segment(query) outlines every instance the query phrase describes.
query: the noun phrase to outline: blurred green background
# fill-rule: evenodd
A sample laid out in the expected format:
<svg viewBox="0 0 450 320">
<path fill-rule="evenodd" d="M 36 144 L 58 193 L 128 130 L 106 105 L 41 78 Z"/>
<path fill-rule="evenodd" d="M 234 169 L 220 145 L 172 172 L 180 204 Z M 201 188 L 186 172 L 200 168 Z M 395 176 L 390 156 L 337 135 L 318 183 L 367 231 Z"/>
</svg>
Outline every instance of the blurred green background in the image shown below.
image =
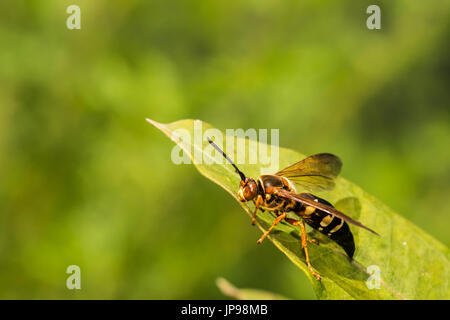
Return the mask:
<svg viewBox="0 0 450 320">
<path fill-rule="evenodd" d="M 305 276 L 268 241 L 257 247 L 258 230 L 250 226 L 250 219 L 227 193 L 200 175 L 192 165 L 176 166 L 169 158 L 174 143 L 143 120 L 147 117 L 165 123 L 186 118 L 202 119 L 219 128 L 280 128 L 280 144 L 307 154 L 332 151 L 345 162 L 342 174 L 444 243 L 449 244 L 450 183 L 449 40 L 449 2 L 409 0 L 385 1 L 274 1 L 192 1 L 146 1 L 77 0 L 19 1 L 0 1 L 0 298 L 84 298 L 166 299 L 224 298 L 215 285 L 215 278 L 221 275 L 240 287 L 261 288 L 293 298 L 316 298 Z M 66 267 L 72 264 L 81 266 L 82 290 L 66 290 Z M 366 9 L 371 3 L 381 6 L 382 30 L 366 29 Z M 66 29 L 66 7 L 72 3 L 81 6 L 81 30 Z"/>
</svg>

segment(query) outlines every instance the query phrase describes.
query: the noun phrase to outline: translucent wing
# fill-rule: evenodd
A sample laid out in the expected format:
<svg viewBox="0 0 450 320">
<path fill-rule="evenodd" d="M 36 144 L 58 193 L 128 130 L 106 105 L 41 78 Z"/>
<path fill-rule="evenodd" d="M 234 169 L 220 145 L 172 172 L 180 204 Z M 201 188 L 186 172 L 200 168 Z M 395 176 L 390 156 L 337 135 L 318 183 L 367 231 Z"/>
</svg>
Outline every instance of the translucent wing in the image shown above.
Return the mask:
<svg viewBox="0 0 450 320">
<path fill-rule="evenodd" d="M 379 234 L 369 228 L 365 226 L 360 222 L 351 218 L 343 213 L 339 211 L 335 208 L 307 198 L 299 194 L 292 193 L 287 191 L 283 189 L 277 189 L 276 193 L 278 196 L 293 200 L 298 202 L 304 205 L 313 207 L 320 210 L 337 217 L 345 221 L 353 224 L 369 231 L 377 235 Z"/>
<path fill-rule="evenodd" d="M 333 180 L 337 177 L 341 170 L 342 162 L 337 156 L 327 153 L 321 153 L 306 158 L 276 173 L 279 176 L 283 176 L 296 183 L 308 190 L 312 191 L 317 190 L 328 190 L 333 188 L 335 184 Z"/>
</svg>

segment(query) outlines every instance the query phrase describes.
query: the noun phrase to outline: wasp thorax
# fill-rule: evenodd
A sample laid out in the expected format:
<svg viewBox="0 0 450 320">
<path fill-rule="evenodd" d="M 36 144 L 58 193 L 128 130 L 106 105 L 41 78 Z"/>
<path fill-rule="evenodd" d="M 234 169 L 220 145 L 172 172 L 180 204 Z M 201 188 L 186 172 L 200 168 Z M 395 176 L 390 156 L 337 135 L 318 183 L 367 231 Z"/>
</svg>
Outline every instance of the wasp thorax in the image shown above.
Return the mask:
<svg viewBox="0 0 450 320">
<path fill-rule="evenodd" d="M 257 186 L 256 181 L 250 178 L 246 178 L 245 181 L 241 181 L 240 183 L 238 195 L 239 195 L 239 200 L 245 202 L 245 201 L 249 201 L 253 199 L 257 196 Z"/>
</svg>

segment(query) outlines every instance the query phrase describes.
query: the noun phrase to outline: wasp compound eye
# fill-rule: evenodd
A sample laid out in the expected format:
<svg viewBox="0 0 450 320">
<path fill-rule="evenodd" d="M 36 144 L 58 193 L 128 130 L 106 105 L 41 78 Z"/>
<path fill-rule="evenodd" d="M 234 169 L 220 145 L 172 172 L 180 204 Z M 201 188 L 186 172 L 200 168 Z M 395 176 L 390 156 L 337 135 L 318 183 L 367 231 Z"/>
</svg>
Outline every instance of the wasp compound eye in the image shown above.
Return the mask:
<svg viewBox="0 0 450 320">
<path fill-rule="evenodd" d="M 243 189 L 243 194 L 244 198 L 248 201 L 253 199 L 256 197 L 257 193 L 257 186 L 255 181 L 252 180 L 247 183 L 247 184 Z"/>
</svg>

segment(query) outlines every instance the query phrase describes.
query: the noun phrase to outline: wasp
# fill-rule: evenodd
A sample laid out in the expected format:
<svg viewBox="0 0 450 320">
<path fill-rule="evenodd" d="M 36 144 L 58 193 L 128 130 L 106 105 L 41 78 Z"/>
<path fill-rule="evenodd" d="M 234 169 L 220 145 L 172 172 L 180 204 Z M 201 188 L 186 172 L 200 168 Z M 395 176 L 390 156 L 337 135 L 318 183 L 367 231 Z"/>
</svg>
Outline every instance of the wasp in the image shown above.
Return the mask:
<svg viewBox="0 0 450 320">
<path fill-rule="evenodd" d="M 257 180 L 245 176 L 224 152 L 208 137 L 208 141 L 234 168 L 241 179 L 238 191 L 238 197 L 241 202 L 254 201 L 255 207 L 252 217 L 252 224 L 255 225 L 257 210 L 274 212 L 276 217 L 273 223 L 256 242 L 261 243 L 275 227 L 279 222 L 284 221 L 295 226 L 300 226 L 301 236 L 301 245 L 304 252 L 308 269 L 317 280 L 321 279 L 319 274 L 312 268 L 309 257 L 307 243 L 310 242 L 318 244 L 317 240 L 309 239 L 306 233 L 305 223 L 330 238 L 343 248 L 349 258 L 353 259 L 355 248 L 354 238 L 348 224 L 350 223 L 367 230 L 377 235 L 375 231 L 339 211 L 329 202 L 310 193 L 297 193 L 295 183 L 308 191 L 317 190 L 331 190 L 335 184 L 334 180 L 340 173 L 342 166 L 342 161 L 335 155 L 328 153 L 315 154 L 289 166 L 272 175 L 260 175 Z M 287 218 L 287 212 L 291 212 L 299 219 Z"/>
</svg>

